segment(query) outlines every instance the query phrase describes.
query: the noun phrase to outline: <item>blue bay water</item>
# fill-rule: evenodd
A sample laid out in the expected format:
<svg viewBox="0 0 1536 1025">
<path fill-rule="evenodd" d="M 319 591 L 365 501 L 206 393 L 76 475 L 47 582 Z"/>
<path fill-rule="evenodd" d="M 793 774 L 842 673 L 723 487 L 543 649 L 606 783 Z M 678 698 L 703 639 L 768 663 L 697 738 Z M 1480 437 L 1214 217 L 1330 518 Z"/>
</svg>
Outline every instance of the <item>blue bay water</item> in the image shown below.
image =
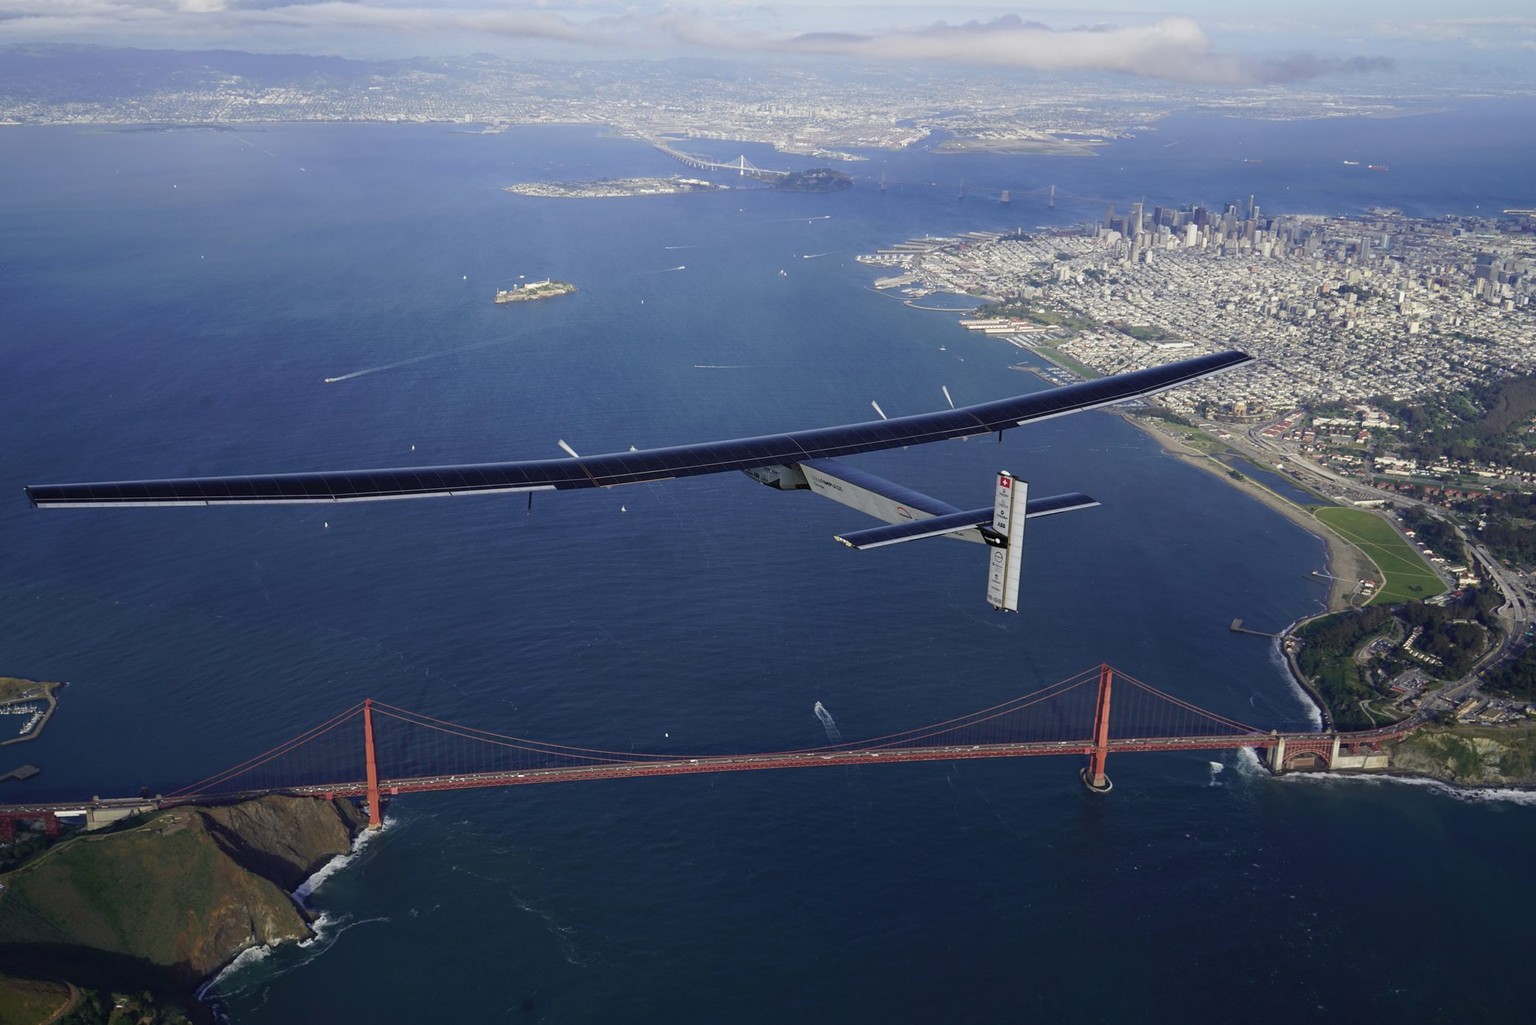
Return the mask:
<svg viewBox="0 0 1536 1025">
<path fill-rule="evenodd" d="M 829 197 L 752 192 L 565 202 L 500 192 L 511 181 L 675 173 L 678 166 L 641 144 L 580 127 L 473 134 L 438 126 L 276 126 L 228 133 L 14 129 L 0 135 L 0 297 L 8 420 L 0 467 L 17 497 L 1 509 L 5 674 L 70 680 L 57 720 L 23 755 L 45 771 L 27 789 L 35 797 L 168 790 L 262 750 L 366 696 L 490 729 L 554 742 L 645 750 L 747 751 L 819 743 L 821 700 L 850 740 L 946 719 L 1106 661 L 1195 703 L 1264 727 L 1302 727 L 1310 716 L 1263 641 L 1227 632 L 1232 617 L 1271 630 L 1319 607 L 1321 543 L 1107 415 L 1088 414 L 977 442 L 863 456 L 859 464 L 961 504 L 985 505 L 995 469 L 1016 470 L 1045 492 L 1085 490 L 1104 508 L 1031 526 L 1023 614 L 1003 617 L 986 608 L 981 551 L 942 542 L 853 554 L 830 540 L 858 514 L 731 476 L 597 494 L 458 500 L 329 507 L 36 513 L 19 496 L 24 482 L 451 462 L 608 451 L 819 425 L 929 409 L 1041 388 L 1009 347 L 875 292 L 853 255 L 918 234 L 1009 228 L 1102 213 L 1101 199 L 1223 202 L 1254 191 L 1266 208 L 1334 212 L 1385 203 L 1423 214 L 1520 205 L 1532 142 L 1497 133 L 1520 110 L 1485 104 L 1462 119 L 1271 125 L 1181 114 L 1089 161 L 886 153 L 854 168 L 860 187 Z M 1435 1022 L 1513 1014 L 1535 818 L 1528 807 L 1403 785 L 1267 780 L 1239 757 L 1193 754 L 1118 758 L 1108 800 L 1083 793 L 1067 760 L 750 774 L 411 797 L 392 805 L 390 826 L 313 898 L 335 925 L 308 951 L 285 951 L 225 979 L 222 994 L 236 1023 L 474 1018 L 538 1021 L 897 1021 L 1051 1014 L 1068 1021 L 1204 1019 L 1244 999 L 1310 1021 L 1352 1014 Z M 581 291 L 548 303 L 498 308 L 490 294 L 522 277 L 571 279 Z M 1437 193 L 1452 156 L 1426 138 L 1455 129 L 1484 160 Z M 1051 185 L 1082 200 L 995 202 L 985 190 Z M 1476 936 L 1480 986 L 1465 985 L 1469 965 L 1445 938 Z M 1367 179 L 1338 162 L 1355 158 L 1393 166 Z"/>
</svg>

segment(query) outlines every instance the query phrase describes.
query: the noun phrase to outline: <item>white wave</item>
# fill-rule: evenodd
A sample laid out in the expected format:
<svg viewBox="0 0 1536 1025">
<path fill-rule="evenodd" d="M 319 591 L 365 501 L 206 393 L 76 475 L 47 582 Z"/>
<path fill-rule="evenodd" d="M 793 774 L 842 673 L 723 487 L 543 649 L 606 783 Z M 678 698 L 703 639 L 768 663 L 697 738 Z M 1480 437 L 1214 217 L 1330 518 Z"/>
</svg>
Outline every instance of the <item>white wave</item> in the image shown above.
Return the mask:
<svg viewBox="0 0 1536 1025">
<path fill-rule="evenodd" d="M 307 907 L 309 897 L 325 881 L 351 864 L 366 847 L 371 843 L 375 836 L 390 828 L 394 820 L 386 817 L 380 828 L 376 830 L 369 829 L 361 832 L 354 838 L 351 849 L 348 853 L 334 857 L 307 879 L 302 882 L 292 895 L 299 904 Z"/>
<path fill-rule="evenodd" d="M 333 945 L 342 933 L 358 925 L 390 921 L 387 917 L 363 919 L 338 918 L 323 911 L 311 922 L 312 935 L 293 945 L 305 953 L 296 961 L 282 966 L 276 974 L 283 974 L 311 961 Z M 292 894 L 295 901 L 306 909 L 309 896 L 327 879 L 352 863 L 377 835 L 390 827 L 396 821 L 387 817 L 379 830 L 365 830 L 355 837 L 349 853 L 334 857 L 301 884 Z M 231 987 L 230 983 L 236 976 L 271 957 L 275 948 L 260 944 L 242 951 L 227 965 L 198 989 L 196 999 L 203 1000 L 209 993 L 238 992 L 238 987 Z"/>
<path fill-rule="evenodd" d="M 1379 785 L 1394 784 L 1424 788 L 1470 803 L 1506 803 L 1536 807 L 1536 791 L 1485 787 L 1463 787 L 1430 778 L 1382 774 L 1317 772 L 1286 773 L 1276 779 L 1287 782 L 1322 784 L 1329 783 L 1366 783 Z"/>
<path fill-rule="evenodd" d="M 1239 775 L 1248 778 L 1269 777 L 1270 773 L 1261 761 L 1256 749 L 1248 747 L 1238 748 L 1235 764 L 1235 768 Z"/>
<path fill-rule="evenodd" d="M 1308 719 L 1313 728 L 1320 731 L 1323 726 L 1321 710 L 1312 697 L 1297 681 L 1281 648 L 1281 640 L 1278 636 L 1270 645 L 1270 660 L 1279 670 L 1293 693 L 1307 712 Z M 1281 638 L 1288 632 L 1289 626 L 1286 631 L 1282 631 Z"/>
<path fill-rule="evenodd" d="M 328 949 L 344 932 L 361 925 L 375 923 L 387 923 L 391 920 L 386 916 L 361 919 L 354 919 L 344 916 L 338 918 L 322 911 L 312 924 L 313 935 L 297 944 L 297 948 L 312 952 L 309 960 Z"/>
<path fill-rule="evenodd" d="M 338 918 L 322 912 L 312 924 L 313 935 L 293 945 L 295 953 L 289 953 L 279 962 L 267 966 L 244 986 L 239 984 L 242 974 L 267 961 L 277 948 L 261 946 L 247 949 L 197 991 L 197 999 L 202 1000 L 209 996 L 233 996 L 251 989 L 263 988 L 274 979 L 310 963 L 331 948 L 345 932 L 360 925 L 390 922 L 386 916 L 362 919 Z"/>
<path fill-rule="evenodd" d="M 243 950 L 227 965 L 214 976 L 199 987 L 195 993 L 195 999 L 202 1002 L 207 994 L 215 989 L 230 976 L 241 970 L 256 964 L 270 957 L 273 948 L 263 945 L 258 945 Z"/>
</svg>

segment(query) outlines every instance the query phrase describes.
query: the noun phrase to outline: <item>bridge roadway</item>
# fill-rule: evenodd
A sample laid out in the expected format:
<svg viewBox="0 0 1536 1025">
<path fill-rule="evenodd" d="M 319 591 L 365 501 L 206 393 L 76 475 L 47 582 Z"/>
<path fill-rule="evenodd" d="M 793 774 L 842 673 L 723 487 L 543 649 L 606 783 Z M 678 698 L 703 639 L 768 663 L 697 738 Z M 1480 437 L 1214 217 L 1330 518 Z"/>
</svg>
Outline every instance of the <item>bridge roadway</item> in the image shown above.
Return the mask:
<svg viewBox="0 0 1536 1025">
<path fill-rule="evenodd" d="M 736 163 L 707 160 L 679 150 L 658 138 L 641 136 L 651 145 L 659 151 L 688 167 L 700 170 L 733 170 L 744 176 L 751 176 L 770 181 L 786 177 L 791 172 L 759 168 L 742 158 Z"/>
<path fill-rule="evenodd" d="M 1090 741 L 1058 741 L 839 751 L 816 750 L 755 754 L 708 756 L 648 762 L 616 762 L 553 768 L 380 779 L 377 786 L 384 795 L 484 787 L 737 771 L 863 765 L 882 763 L 1062 755 L 1088 756 L 1095 748 Z M 1110 740 L 1108 750 L 1112 753 L 1271 747 L 1279 740 L 1278 735 L 1254 735 Z M 367 792 L 366 782 L 353 781 L 296 788 L 287 792 L 311 795 L 362 796 Z M 1317 738 L 1322 734 L 1297 734 L 1296 737 Z"/>
<path fill-rule="evenodd" d="M 378 788 L 383 795 L 591 780 L 680 775 L 699 773 L 1038 756 L 1091 755 L 1095 749 L 1092 741 L 1074 740 L 831 751 L 820 749 L 770 753 L 705 756 L 634 762 L 613 761 L 587 765 L 379 779 Z M 1386 727 L 1353 733 L 1281 733 L 1110 739 L 1106 754 L 1236 749 L 1241 748 L 1269 749 L 1281 742 L 1331 742 L 1335 736 L 1349 746 L 1402 737 L 1417 724 L 1412 719 Z M 0 815 L 55 814 L 82 813 L 89 809 L 149 810 L 154 807 L 241 800 L 275 792 L 311 796 L 366 797 L 368 789 L 366 780 L 339 780 L 326 783 L 211 794 L 189 794 L 172 797 L 97 799 L 81 801 L 0 805 Z"/>
</svg>

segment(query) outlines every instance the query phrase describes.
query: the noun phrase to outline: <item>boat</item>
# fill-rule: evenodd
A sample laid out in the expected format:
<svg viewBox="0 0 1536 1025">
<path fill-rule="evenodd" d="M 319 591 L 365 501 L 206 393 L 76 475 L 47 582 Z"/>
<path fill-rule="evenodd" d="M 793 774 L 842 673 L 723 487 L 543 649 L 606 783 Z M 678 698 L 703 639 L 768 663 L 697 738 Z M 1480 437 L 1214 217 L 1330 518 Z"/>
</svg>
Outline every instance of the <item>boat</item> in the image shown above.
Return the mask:
<svg viewBox="0 0 1536 1025">
<path fill-rule="evenodd" d="M 1367 169 L 1373 171 L 1384 172 L 1389 170 L 1388 165 L 1380 164 L 1367 165 Z"/>
<path fill-rule="evenodd" d="M 1354 160 L 1344 160 L 1343 163 L 1346 166 L 1359 166 L 1361 162 Z"/>
</svg>

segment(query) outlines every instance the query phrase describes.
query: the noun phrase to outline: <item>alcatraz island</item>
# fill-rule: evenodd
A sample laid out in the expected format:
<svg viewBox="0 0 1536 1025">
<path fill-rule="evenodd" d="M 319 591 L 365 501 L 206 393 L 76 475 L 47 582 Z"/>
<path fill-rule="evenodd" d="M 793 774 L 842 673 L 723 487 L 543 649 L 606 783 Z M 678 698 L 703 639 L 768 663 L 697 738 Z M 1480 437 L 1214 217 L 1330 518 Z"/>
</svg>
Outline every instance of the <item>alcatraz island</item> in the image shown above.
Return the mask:
<svg viewBox="0 0 1536 1025">
<path fill-rule="evenodd" d="M 1278 640 L 1298 681 L 1312 693 L 1327 729 L 1365 729 L 1410 720 L 1418 729 L 1384 748 L 1383 768 L 1468 785 L 1536 786 L 1536 381 L 1528 367 L 1536 332 L 1536 212 L 1516 209 L 1496 217 L 1411 218 L 1385 208 L 1361 216 L 1267 215 L 1250 196 L 1221 208 L 1132 205 L 1091 224 L 902 241 L 858 259 L 888 272 L 873 284 L 915 307 L 928 295 L 966 295 L 981 303 L 961 324 L 1020 349 L 1020 369 L 1057 384 L 1151 366 L 1175 357 L 1238 346 L 1259 359 L 1247 368 L 1162 395 L 1124 412 L 1170 451 L 1254 496 L 1327 542 L 1329 567 L 1312 575 L 1329 588 L 1329 613 L 1290 625 Z"/>
<path fill-rule="evenodd" d="M 577 290 L 573 283 L 544 279 L 539 281 L 516 285 L 509 289 L 499 290 L 495 293 L 494 302 L 500 304 L 543 300 L 572 293 Z"/>
</svg>

